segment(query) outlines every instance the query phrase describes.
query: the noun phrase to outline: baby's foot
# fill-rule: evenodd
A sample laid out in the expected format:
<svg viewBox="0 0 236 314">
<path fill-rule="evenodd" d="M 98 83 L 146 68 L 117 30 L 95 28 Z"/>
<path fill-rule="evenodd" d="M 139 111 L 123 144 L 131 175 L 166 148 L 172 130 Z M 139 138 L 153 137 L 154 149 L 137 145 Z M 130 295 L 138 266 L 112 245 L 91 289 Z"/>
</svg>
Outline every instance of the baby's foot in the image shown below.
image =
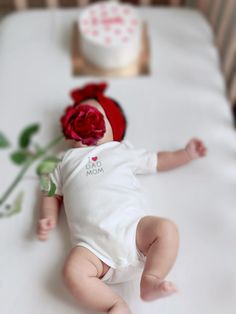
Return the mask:
<svg viewBox="0 0 236 314">
<path fill-rule="evenodd" d="M 169 296 L 174 293 L 178 291 L 174 283 L 162 280 L 157 277 L 153 275 L 145 275 L 142 277 L 141 284 L 141 298 L 145 301 L 152 301 L 156 299 Z"/>
</svg>

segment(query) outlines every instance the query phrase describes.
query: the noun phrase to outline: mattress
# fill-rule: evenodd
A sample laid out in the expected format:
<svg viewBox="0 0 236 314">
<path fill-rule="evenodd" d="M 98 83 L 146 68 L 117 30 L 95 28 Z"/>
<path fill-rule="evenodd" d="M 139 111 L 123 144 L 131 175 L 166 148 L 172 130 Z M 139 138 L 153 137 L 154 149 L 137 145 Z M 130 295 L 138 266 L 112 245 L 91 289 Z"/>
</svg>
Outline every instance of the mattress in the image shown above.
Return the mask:
<svg viewBox="0 0 236 314">
<path fill-rule="evenodd" d="M 219 64 L 219 57 L 213 43 L 213 34 L 204 17 L 192 9 L 140 8 L 140 14 L 148 23 L 151 53 L 151 75 L 131 78 L 110 78 L 108 94 L 117 99 L 123 106 L 129 121 L 127 138 L 134 146 L 156 151 L 181 149 L 191 137 L 200 137 L 209 149 L 207 157 L 172 171 L 164 172 L 149 176 L 139 176 L 154 215 L 170 218 L 178 225 L 181 241 L 178 259 L 168 278 L 176 283 L 180 291 L 171 297 L 147 304 L 139 299 L 139 279 L 112 287 L 126 299 L 135 314 L 157 313 L 164 314 L 234 314 L 236 306 L 235 296 L 236 292 L 236 236 L 236 143 L 230 107 L 225 95 L 225 87 Z M 0 174 L 0 194 L 8 186 L 19 169 L 9 162 L 9 154 L 17 145 L 17 136 L 22 128 L 33 122 L 40 122 L 41 129 L 33 140 L 43 145 L 60 133 L 59 118 L 65 106 L 70 104 L 69 90 L 90 81 L 101 81 L 94 77 L 73 77 L 71 72 L 70 45 L 71 26 L 77 15 L 78 10 L 38 10 L 10 15 L 0 23 L 0 128 L 8 137 L 12 145 L 12 150 L 1 150 Z M 35 233 L 40 204 L 38 182 L 33 168 L 17 188 L 26 192 L 22 213 L 0 220 L 0 290 L 2 314 L 72 314 L 87 313 L 79 307 L 64 286 L 61 274 L 62 267 L 71 247 L 65 215 L 62 209 L 58 227 L 50 236 L 49 241 L 43 243 L 36 240 Z M 62 144 L 57 151 L 64 149 Z"/>
</svg>

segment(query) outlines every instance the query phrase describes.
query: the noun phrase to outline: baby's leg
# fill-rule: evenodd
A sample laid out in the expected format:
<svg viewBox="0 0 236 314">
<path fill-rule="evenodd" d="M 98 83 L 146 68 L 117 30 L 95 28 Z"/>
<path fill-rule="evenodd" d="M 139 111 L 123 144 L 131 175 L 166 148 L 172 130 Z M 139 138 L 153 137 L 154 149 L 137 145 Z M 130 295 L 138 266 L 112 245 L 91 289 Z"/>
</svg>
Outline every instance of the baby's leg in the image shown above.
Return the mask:
<svg viewBox="0 0 236 314">
<path fill-rule="evenodd" d="M 150 301 L 158 298 L 167 296 L 177 291 L 175 285 L 171 282 L 164 281 L 165 276 L 167 275 L 174 263 L 177 255 L 179 239 L 177 228 L 174 223 L 167 219 L 151 216 L 147 216 L 141 219 L 137 227 L 136 241 L 138 249 L 146 256 L 146 261 L 141 280 L 141 298 L 146 301 Z"/>
<path fill-rule="evenodd" d="M 91 310 L 113 314 L 131 314 L 131 312 L 122 298 L 103 282 L 99 279 L 108 271 L 109 267 L 105 264 L 86 248 L 80 247 L 75 247 L 71 252 L 64 265 L 63 274 L 64 280 L 66 285 L 79 304 Z"/>
</svg>

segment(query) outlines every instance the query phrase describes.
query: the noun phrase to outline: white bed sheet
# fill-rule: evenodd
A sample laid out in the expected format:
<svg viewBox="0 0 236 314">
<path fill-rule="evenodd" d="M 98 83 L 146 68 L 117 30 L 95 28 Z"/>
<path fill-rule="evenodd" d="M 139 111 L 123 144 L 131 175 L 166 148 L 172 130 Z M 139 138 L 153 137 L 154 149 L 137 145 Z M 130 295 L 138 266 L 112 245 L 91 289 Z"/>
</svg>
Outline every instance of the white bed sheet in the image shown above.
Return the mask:
<svg viewBox="0 0 236 314">
<path fill-rule="evenodd" d="M 158 8 L 160 9 L 141 8 L 140 13 L 148 22 L 150 34 L 152 59 L 150 76 L 126 79 L 110 79 L 109 94 L 120 101 L 126 111 L 129 122 L 127 137 L 135 146 L 155 150 L 173 150 L 183 146 L 191 136 L 198 136 L 204 140 L 209 150 L 208 156 L 185 167 L 169 172 L 141 178 L 145 191 L 149 198 L 153 214 L 172 218 L 179 227 L 181 239 L 180 252 L 175 266 L 168 277 L 178 285 L 179 293 L 172 297 L 152 303 L 145 303 L 139 300 L 138 281 L 125 284 L 115 287 L 129 303 L 135 314 L 151 313 L 170 314 L 235 314 L 236 308 L 236 262 L 236 207 L 236 140 L 229 105 L 226 99 L 223 79 L 219 69 L 218 55 L 213 45 L 212 33 L 205 19 L 193 10 Z M 14 145 L 19 131 L 27 124 L 36 121 L 42 122 L 42 129 L 35 139 L 44 145 L 59 132 L 58 120 L 65 105 L 69 103 L 68 90 L 95 78 L 76 78 L 72 76 L 69 49 L 71 25 L 77 14 L 77 10 L 65 10 L 43 11 L 38 10 L 9 16 L 0 25 L 0 129 L 6 132 Z M 48 242 L 42 243 L 35 239 L 35 228 L 38 215 L 39 195 L 37 182 L 32 169 L 19 187 L 27 191 L 23 212 L 8 219 L 0 219 L 0 310 L 2 314 L 68 314 L 83 313 L 64 287 L 60 273 L 64 260 L 70 249 L 70 244 L 64 212 L 61 217 L 58 228 L 52 233 Z M 16 174 L 17 170 L 8 160 L 9 151 L 1 151 L 0 174 L 0 193 L 4 190 Z"/>
</svg>

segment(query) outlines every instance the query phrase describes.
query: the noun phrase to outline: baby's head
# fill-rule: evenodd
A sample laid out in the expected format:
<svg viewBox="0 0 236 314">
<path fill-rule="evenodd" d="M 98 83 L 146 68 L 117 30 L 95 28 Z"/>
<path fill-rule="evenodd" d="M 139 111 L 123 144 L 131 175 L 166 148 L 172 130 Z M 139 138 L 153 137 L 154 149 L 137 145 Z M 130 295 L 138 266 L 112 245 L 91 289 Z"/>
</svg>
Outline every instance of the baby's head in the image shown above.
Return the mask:
<svg viewBox="0 0 236 314">
<path fill-rule="evenodd" d="M 73 146 L 78 147 L 97 145 L 112 141 L 122 141 L 125 135 L 127 122 L 123 110 L 117 102 L 103 94 L 108 84 L 104 83 L 96 84 L 92 83 L 86 85 L 82 88 L 71 91 L 71 96 L 74 101 L 73 105 L 66 108 L 65 114 L 61 117 L 62 130 L 64 134 L 65 138 L 73 141 Z"/>
</svg>

